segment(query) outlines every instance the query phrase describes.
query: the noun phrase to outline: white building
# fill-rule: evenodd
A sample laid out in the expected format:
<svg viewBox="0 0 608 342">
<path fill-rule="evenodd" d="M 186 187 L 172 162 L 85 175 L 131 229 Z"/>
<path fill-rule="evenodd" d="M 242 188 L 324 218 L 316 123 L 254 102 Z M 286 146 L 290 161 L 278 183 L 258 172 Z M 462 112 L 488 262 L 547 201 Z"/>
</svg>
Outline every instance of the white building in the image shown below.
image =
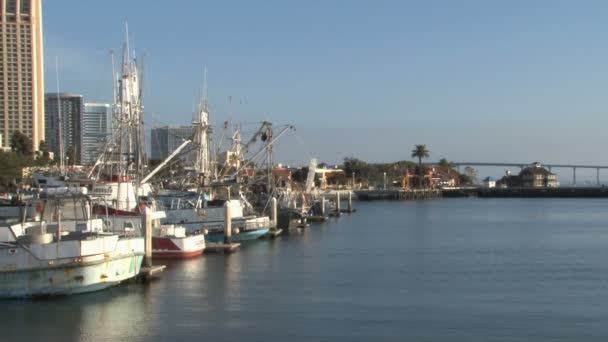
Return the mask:
<svg viewBox="0 0 608 342">
<path fill-rule="evenodd" d="M 496 187 L 496 179 L 495 179 L 492 177 L 487 177 L 482 180 L 482 186 L 486 188 L 492 188 Z"/>
</svg>

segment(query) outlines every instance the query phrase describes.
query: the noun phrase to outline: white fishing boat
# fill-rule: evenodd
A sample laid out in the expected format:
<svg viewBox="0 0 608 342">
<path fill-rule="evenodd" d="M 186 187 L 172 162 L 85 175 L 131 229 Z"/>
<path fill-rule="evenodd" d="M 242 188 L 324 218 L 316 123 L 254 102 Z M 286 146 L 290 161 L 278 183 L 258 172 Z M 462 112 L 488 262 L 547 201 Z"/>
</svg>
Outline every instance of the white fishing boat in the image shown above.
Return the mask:
<svg viewBox="0 0 608 342">
<path fill-rule="evenodd" d="M 197 198 L 167 198 L 164 207 L 160 206 L 165 213 L 166 217 L 160 221 L 167 225 L 177 225 L 185 227 L 188 232 L 203 231 L 208 242 L 222 242 L 225 234 L 224 231 L 226 223 L 226 202 L 230 207 L 230 214 L 232 225 L 232 237 L 231 238 L 233 242 L 240 242 L 259 238 L 267 233 L 271 227 L 271 221 L 268 216 L 258 216 L 253 214 L 245 215 L 246 208 L 243 204 L 244 200 L 214 200 L 208 201 L 204 199 L 204 195 Z M 163 198 L 157 198 L 161 203 Z"/>
<path fill-rule="evenodd" d="M 100 290 L 138 276 L 144 255 L 144 238 L 135 236 L 108 232 L 101 219 L 91 214 L 92 198 L 82 194 L 59 194 L 42 199 L 41 222 L 28 222 L 0 228 L 0 297 L 5 298 L 46 296 L 75 294 Z"/>
<path fill-rule="evenodd" d="M 206 246 L 205 243 L 205 235 L 201 232 L 195 232 L 188 234 L 185 227 L 172 225 L 161 225 L 160 227 L 153 229 L 152 246 L 153 257 L 158 258 L 189 258 L 202 254 Z"/>
</svg>

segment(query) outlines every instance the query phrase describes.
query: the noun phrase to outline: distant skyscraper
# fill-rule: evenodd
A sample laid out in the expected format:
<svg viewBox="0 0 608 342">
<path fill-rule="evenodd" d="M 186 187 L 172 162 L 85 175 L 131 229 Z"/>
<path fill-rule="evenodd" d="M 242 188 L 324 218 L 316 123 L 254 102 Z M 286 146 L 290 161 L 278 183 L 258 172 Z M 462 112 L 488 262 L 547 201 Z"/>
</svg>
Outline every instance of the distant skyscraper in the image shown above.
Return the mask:
<svg viewBox="0 0 608 342">
<path fill-rule="evenodd" d="M 39 142 L 45 138 L 43 55 L 42 26 L 41 0 L 2 0 L 0 4 L 0 126 L 4 145 L 8 147 L 12 134 L 16 131 L 20 131 L 32 139 L 34 151 L 38 149 Z"/>
<path fill-rule="evenodd" d="M 109 104 L 93 103 L 85 103 L 82 119 L 82 164 L 92 164 L 97 160 L 106 142 L 108 135 L 108 117 L 110 106 Z"/>
<path fill-rule="evenodd" d="M 61 132 L 64 156 L 69 157 L 68 152 L 72 148 L 75 160 L 69 160 L 69 164 L 74 163 L 79 164 L 83 160 L 82 137 L 82 126 L 84 106 L 84 100 L 82 95 L 66 93 L 47 93 L 45 96 L 45 139 L 51 152 L 55 153 L 55 158 L 60 158 L 60 152 L 59 148 L 60 140 L 60 131 L 59 126 L 60 122 L 59 113 L 59 104 L 61 108 Z"/>
<path fill-rule="evenodd" d="M 177 127 L 163 126 L 165 127 L 153 128 L 151 131 L 151 159 L 158 160 L 164 159 L 171 153 L 177 149 L 184 141 L 192 138 L 194 131 L 192 126 L 181 126 Z"/>
</svg>

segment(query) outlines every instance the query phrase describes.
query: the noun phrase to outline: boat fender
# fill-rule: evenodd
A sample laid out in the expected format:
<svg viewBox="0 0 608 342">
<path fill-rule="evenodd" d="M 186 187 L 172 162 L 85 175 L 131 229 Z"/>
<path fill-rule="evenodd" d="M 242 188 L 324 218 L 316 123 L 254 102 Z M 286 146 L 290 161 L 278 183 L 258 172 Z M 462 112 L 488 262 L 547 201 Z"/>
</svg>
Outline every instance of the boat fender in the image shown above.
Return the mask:
<svg viewBox="0 0 608 342">
<path fill-rule="evenodd" d="M 234 234 L 239 234 L 240 233 L 240 229 L 238 228 L 234 228 L 233 231 Z"/>
<path fill-rule="evenodd" d="M 209 234 L 209 230 L 205 228 L 204 230 L 203 228 L 203 233 L 204 235 L 208 235 Z"/>
</svg>

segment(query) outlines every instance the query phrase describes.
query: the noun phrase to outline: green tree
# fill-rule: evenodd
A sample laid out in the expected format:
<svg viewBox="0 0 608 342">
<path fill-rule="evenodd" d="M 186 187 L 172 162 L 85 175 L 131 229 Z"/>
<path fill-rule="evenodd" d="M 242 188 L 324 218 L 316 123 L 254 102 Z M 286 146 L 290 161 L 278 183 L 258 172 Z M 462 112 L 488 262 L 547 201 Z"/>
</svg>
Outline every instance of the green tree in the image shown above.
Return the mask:
<svg viewBox="0 0 608 342">
<path fill-rule="evenodd" d="M 38 166 L 46 166 L 50 164 L 50 153 L 48 149 L 48 146 L 44 139 L 39 142 L 39 148 L 38 157 L 36 160 L 35 164 Z"/>
<path fill-rule="evenodd" d="M 32 141 L 28 136 L 24 134 L 19 131 L 15 131 L 11 137 L 10 142 L 10 146 L 13 151 L 25 156 L 32 156 Z"/>
<path fill-rule="evenodd" d="M 420 168 L 421 171 L 422 167 L 422 159 L 430 157 L 429 152 L 426 148 L 426 145 L 422 144 L 419 145 L 415 145 L 415 149 L 413 150 L 412 151 L 411 157 L 414 158 L 418 158 L 418 164 Z"/>
<path fill-rule="evenodd" d="M 452 169 L 454 165 L 445 158 L 441 158 L 439 161 L 438 165 L 443 168 L 448 169 Z"/>
<path fill-rule="evenodd" d="M 31 166 L 32 160 L 30 156 L 23 155 L 17 152 L 4 152 L 0 151 L 0 168 L 0 189 L 7 191 L 14 191 L 20 182 L 22 177 L 22 169 L 27 166 Z"/>
<path fill-rule="evenodd" d="M 476 182 L 477 180 L 477 172 L 473 167 L 469 166 L 466 166 L 464 170 L 464 174 L 467 176 L 471 183 Z"/>
</svg>

